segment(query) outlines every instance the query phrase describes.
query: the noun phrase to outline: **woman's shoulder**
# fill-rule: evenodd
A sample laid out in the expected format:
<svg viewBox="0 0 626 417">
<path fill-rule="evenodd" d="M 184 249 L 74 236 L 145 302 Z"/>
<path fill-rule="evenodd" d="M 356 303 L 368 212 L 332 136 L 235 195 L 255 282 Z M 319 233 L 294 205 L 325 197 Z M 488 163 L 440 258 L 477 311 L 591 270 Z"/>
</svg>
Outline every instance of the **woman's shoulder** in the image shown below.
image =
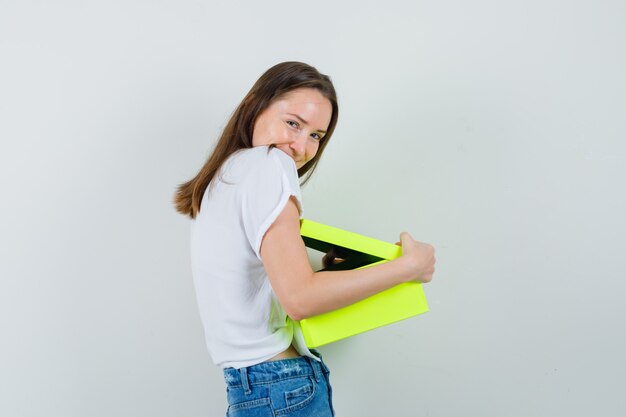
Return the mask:
<svg viewBox="0 0 626 417">
<path fill-rule="evenodd" d="M 237 151 L 226 160 L 222 168 L 220 177 L 227 182 L 240 183 L 241 181 L 253 183 L 263 179 L 285 176 L 297 178 L 297 170 L 295 166 L 295 162 L 286 154 L 281 150 L 267 146 L 257 146 L 257 147 L 242 149 Z"/>
<path fill-rule="evenodd" d="M 229 160 L 230 164 L 251 170 L 249 168 L 257 167 L 269 169 L 273 167 L 281 169 L 290 172 L 295 170 L 295 162 L 286 154 L 282 151 L 276 148 L 267 146 L 255 146 L 257 147 L 248 148 L 237 151 Z"/>
</svg>

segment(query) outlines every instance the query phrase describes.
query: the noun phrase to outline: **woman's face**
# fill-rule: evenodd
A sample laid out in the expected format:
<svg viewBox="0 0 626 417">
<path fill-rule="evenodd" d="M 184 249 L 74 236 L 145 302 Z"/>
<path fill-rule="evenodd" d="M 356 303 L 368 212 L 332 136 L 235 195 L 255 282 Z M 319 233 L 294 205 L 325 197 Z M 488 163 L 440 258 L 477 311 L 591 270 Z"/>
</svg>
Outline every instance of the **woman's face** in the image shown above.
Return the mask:
<svg viewBox="0 0 626 417">
<path fill-rule="evenodd" d="M 263 111 L 258 115 L 254 126 L 252 142 L 253 146 L 274 145 L 294 159 L 298 170 L 316 155 L 319 146 L 319 142 L 325 135 L 332 116 L 332 106 L 329 100 L 322 95 L 318 90 L 309 88 L 301 88 L 290 91 L 274 101 Z"/>
</svg>

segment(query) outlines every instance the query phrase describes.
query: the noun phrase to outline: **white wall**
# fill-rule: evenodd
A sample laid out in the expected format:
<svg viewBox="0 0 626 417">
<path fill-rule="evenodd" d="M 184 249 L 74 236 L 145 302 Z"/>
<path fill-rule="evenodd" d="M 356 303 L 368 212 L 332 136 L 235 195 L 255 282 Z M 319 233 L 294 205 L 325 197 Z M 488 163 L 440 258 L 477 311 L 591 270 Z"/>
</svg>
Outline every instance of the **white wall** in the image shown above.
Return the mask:
<svg viewBox="0 0 626 417">
<path fill-rule="evenodd" d="M 0 416 L 219 416 L 226 410 L 221 372 L 211 364 L 204 344 L 189 267 L 188 221 L 175 213 L 170 203 L 175 186 L 196 172 L 235 105 L 264 69 L 283 60 L 302 60 L 333 76 L 341 100 L 340 124 L 314 179 L 303 189 L 306 217 L 393 242 L 402 229 L 438 247 L 438 271 L 426 290 L 431 313 L 321 349 L 332 370 L 336 408 L 339 416 L 625 416 L 623 389 L 626 377 L 625 294 L 626 179 L 626 4 L 622 1 L 314 1 L 64 1 L 48 2 L 3 0 L 0 6 L 0 178 L 2 185 L 0 228 Z"/>
</svg>

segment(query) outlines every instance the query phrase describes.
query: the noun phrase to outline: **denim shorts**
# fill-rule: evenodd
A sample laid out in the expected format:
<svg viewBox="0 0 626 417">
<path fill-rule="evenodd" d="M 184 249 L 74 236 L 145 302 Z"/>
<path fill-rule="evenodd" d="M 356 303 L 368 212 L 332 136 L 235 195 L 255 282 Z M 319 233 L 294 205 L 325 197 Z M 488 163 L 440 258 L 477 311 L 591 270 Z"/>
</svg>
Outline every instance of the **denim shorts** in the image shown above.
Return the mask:
<svg viewBox="0 0 626 417">
<path fill-rule="evenodd" d="M 227 396 L 228 404 L 227 417 L 273 417 L 277 416 L 300 417 L 331 417 L 335 415 L 332 405 L 332 392 L 329 381 L 329 371 L 325 364 L 308 357 L 300 357 L 267 362 L 239 369 L 229 368 L 224 369 L 224 376 L 227 387 Z M 314 351 L 314 355 L 321 357 L 318 352 Z"/>
</svg>

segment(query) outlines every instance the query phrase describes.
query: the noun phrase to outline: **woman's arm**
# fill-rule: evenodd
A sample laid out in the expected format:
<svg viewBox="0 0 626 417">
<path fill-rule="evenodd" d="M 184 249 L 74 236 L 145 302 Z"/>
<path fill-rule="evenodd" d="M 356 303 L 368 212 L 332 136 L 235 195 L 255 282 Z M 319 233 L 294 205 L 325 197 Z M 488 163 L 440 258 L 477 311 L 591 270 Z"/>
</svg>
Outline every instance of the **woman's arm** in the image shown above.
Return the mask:
<svg viewBox="0 0 626 417">
<path fill-rule="evenodd" d="M 299 320 L 346 306 L 404 282 L 415 280 L 422 282 L 429 282 L 434 272 L 434 250 L 431 245 L 413 240 L 408 233 L 401 233 L 403 255 L 399 258 L 379 265 L 357 270 L 313 272 L 309 262 L 306 249 L 300 234 L 299 212 L 295 203 L 291 198 L 285 208 L 265 234 L 261 245 L 260 254 L 272 286 L 280 303 L 292 319 Z"/>
</svg>

